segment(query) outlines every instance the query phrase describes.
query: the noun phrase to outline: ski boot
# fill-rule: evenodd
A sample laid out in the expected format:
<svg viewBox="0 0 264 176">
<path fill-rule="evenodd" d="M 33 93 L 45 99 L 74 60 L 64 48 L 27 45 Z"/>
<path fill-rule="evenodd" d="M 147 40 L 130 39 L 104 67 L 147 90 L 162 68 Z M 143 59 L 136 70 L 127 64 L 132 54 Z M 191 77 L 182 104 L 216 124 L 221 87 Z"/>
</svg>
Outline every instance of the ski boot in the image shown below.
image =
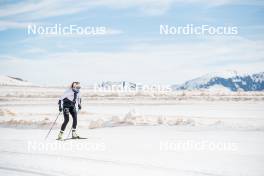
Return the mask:
<svg viewBox="0 0 264 176">
<path fill-rule="evenodd" d="M 57 141 L 58 140 L 63 140 L 63 131 L 60 131 L 58 135 Z"/>
<path fill-rule="evenodd" d="M 78 134 L 77 136 L 76 129 L 73 129 L 72 132 L 72 137 L 73 139 L 77 139 L 80 138 Z"/>
</svg>

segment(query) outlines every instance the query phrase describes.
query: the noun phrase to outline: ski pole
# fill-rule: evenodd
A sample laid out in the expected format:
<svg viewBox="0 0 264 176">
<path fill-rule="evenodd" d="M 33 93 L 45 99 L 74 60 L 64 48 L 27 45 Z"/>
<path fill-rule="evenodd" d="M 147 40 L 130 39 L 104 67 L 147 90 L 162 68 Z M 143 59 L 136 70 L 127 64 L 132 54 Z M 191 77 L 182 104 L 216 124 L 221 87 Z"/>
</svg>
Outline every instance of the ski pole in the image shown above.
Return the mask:
<svg viewBox="0 0 264 176">
<path fill-rule="evenodd" d="M 60 111 L 56 118 L 51 127 L 48 133 L 45 137 L 45 141 L 47 139 L 50 133 L 56 122 L 58 118 L 61 113 Z"/>
<path fill-rule="evenodd" d="M 67 140 L 68 139 L 72 130 L 72 126 L 67 136 Z"/>
</svg>

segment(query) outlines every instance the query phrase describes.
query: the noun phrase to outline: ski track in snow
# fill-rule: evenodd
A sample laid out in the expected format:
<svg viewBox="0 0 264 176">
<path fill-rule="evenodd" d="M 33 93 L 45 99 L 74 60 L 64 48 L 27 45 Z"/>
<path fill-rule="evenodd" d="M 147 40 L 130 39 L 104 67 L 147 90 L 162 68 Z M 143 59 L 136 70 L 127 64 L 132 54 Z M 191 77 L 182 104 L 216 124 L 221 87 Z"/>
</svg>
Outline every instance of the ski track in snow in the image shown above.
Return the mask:
<svg viewBox="0 0 264 176">
<path fill-rule="evenodd" d="M 183 170 L 178 170 L 180 169 L 166 167 L 153 165 L 141 163 L 136 163 L 123 161 L 115 160 L 104 160 L 100 159 L 90 158 L 79 156 L 64 155 L 54 154 L 31 153 L 22 152 L 6 151 L 0 151 L 1 154 L 17 155 L 34 156 L 46 157 L 61 158 L 72 160 L 76 160 L 78 161 L 82 160 L 91 162 L 95 162 L 101 164 L 109 164 L 121 166 L 136 167 L 143 169 L 155 169 L 169 171 L 184 173 L 191 174 L 201 175 L 218 176 L 224 176 L 222 175 L 212 173 L 199 171 Z M 19 169 L 8 167 L 6 167 L 0 166 L 0 169 L 2 169 L 14 171 L 18 172 L 27 173 L 45 176 L 57 176 L 57 174 L 50 174 L 46 172 L 42 172 L 25 169 Z"/>
<path fill-rule="evenodd" d="M 29 175 L 27 174 L 33 175 L 48 176 L 62 176 L 66 174 L 58 174 L 50 173 L 43 171 L 39 171 L 26 168 L 9 167 L 1 166 L 0 166 L 0 170 L 1 170 L 18 173 L 19 175 L 23 174 L 22 175 L 24 174 Z"/>
<path fill-rule="evenodd" d="M 264 133 L 253 131 L 249 132 L 231 131 L 227 132 L 223 131 L 213 131 L 209 132 L 196 130 L 182 130 L 171 127 L 142 127 L 125 127 L 121 128 L 92 130 L 82 129 L 82 134 L 89 134 L 95 137 L 104 137 L 99 143 L 104 142 L 107 150 L 97 152 L 82 150 L 81 151 L 74 149 L 69 151 L 59 150 L 38 150 L 30 151 L 26 142 L 35 139 L 38 144 L 50 144 L 48 142 L 55 140 L 56 134 L 51 135 L 52 140 L 45 141 L 43 137 L 46 131 L 42 130 L 30 129 L 25 130 L 21 129 L 4 128 L 0 129 L 7 134 L 2 137 L 2 142 L 0 152 L 0 168 L 0 175 L 7 175 L 2 172 L 10 172 L 10 176 L 17 175 L 52 175 L 50 176 L 63 175 L 67 176 L 76 175 L 98 175 L 102 176 L 113 175 L 144 175 L 159 176 L 163 175 L 170 176 L 174 175 L 195 176 L 223 176 L 248 175 L 261 176 L 262 171 L 261 164 L 263 153 L 261 149 L 264 145 L 262 138 Z M 205 139 L 212 142 L 217 141 L 236 142 L 238 146 L 238 151 L 234 152 L 225 152 L 221 153 L 221 151 L 209 152 L 198 151 L 182 152 L 176 151 L 171 153 L 159 151 L 159 141 L 172 141 L 177 140 L 181 141 L 188 140 L 194 140 L 201 141 Z M 93 144 L 99 141 L 89 140 L 87 141 L 76 141 L 74 144 L 88 143 Z M 12 168 L 21 169 L 12 171 Z M 70 144 L 66 141 L 65 145 Z M 64 143 L 58 142 L 59 145 Z M 243 167 L 246 163 L 247 167 Z M 30 173 L 26 174 L 27 170 Z"/>
</svg>

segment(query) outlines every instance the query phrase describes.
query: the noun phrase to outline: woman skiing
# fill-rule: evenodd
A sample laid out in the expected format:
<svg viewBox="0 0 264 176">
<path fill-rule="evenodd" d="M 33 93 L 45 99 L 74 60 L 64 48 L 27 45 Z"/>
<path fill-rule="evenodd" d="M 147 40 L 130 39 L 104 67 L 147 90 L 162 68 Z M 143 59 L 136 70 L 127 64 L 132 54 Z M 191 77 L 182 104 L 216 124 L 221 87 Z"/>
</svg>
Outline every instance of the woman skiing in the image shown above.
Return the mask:
<svg viewBox="0 0 264 176">
<path fill-rule="evenodd" d="M 70 85 L 72 86 L 64 92 L 64 93 L 60 98 L 58 103 L 59 107 L 59 111 L 62 112 L 63 110 L 64 120 L 64 121 L 61 127 L 61 129 L 58 136 L 58 140 L 62 140 L 63 134 L 66 127 L 69 121 L 69 115 L 70 113 L 73 119 L 72 130 L 72 138 L 79 138 L 79 137 L 76 132 L 77 120 L 77 113 L 76 109 L 81 110 L 81 103 L 80 88 L 80 83 L 78 82 L 74 82 Z"/>
</svg>

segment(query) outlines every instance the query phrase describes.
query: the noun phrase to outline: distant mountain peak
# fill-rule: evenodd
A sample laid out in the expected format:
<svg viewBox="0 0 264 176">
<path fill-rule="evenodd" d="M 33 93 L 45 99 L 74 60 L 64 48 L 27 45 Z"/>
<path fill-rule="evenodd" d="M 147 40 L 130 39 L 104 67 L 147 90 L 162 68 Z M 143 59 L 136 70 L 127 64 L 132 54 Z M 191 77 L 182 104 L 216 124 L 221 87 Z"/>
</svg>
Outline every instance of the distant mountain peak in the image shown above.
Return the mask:
<svg viewBox="0 0 264 176">
<path fill-rule="evenodd" d="M 240 74 L 235 70 L 225 70 L 221 72 L 220 71 L 216 72 L 209 73 L 203 76 L 214 77 L 218 77 L 227 78 L 234 77 L 239 75 L 243 75 L 240 73 Z"/>
<path fill-rule="evenodd" d="M 238 73 L 237 71 L 233 70 L 226 70 L 222 72 L 213 72 L 191 80 L 186 82 L 182 85 L 178 87 L 178 89 L 183 90 L 212 89 L 216 87 L 220 88 L 221 86 L 224 90 L 239 91 L 237 90 L 248 91 L 260 91 L 264 90 L 264 72 L 256 73 L 252 74 L 242 73 Z"/>
<path fill-rule="evenodd" d="M 34 85 L 30 82 L 24 80 L 20 78 L 10 76 L 6 76 L 0 75 L 0 85 L 5 86 L 30 86 Z"/>
</svg>

